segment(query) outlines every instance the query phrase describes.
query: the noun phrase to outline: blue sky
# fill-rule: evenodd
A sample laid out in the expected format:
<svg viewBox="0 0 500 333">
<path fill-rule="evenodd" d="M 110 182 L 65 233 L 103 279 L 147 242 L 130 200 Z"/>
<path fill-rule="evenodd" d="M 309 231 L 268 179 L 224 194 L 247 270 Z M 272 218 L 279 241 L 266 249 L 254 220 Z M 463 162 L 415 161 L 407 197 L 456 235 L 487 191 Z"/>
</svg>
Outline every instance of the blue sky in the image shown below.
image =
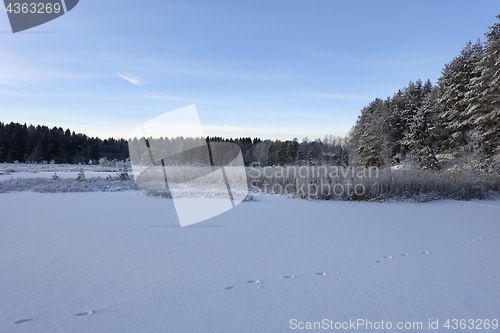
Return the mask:
<svg viewBox="0 0 500 333">
<path fill-rule="evenodd" d="M 125 137 L 141 123 L 166 112 L 195 103 L 206 134 L 233 137 L 248 136 L 274 139 L 321 138 L 326 134 L 345 135 L 354 124 L 361 108 L 377 97 L 385 98 L 415 79 L 436 81 L 444 65 L 459 53 L 467 41 L 480 39 L 500 13 L 500 4 L 497 0 L 465 1 L 411 1 L 389 0 L 353 1 L 322 0 L 302 1 L 174 1 L 80 0 L 79 5 L 63 17 L 23 33 L 11 34 L 6 13 L 0 13 L 0 121 L 40 124 L 62 127 L 100 137 Z"/>
</svg>

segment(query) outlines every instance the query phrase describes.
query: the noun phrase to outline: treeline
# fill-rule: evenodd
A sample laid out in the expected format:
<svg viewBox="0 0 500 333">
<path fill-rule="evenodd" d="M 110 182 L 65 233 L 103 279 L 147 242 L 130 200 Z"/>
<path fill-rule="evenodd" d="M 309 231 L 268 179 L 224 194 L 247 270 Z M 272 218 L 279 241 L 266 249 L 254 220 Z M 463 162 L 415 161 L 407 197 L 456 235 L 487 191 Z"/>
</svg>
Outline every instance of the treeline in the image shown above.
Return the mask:
<svg viewBox="0 0 500 333">
<path fill-rule="evenodd" d="M 185 165 L 190 164 L 204 164 L 209 163 L 203 152 L 193 148 L 203 146 L 208 139 L 210 143 L 219 142 L 234 143 L 240 147 L 244 161 L 247 166 L 257 162 L 262 166 L 309 165 L 323 164 L 346 165 L 348 160 L 348 155 L 346 147 L 346 139 L 329 135 L 322 140 L 318 139 L 310 141 L 305 137 L 300 143 L 297 139 L 284 141 L 278 140 L 273 141 L 249 138 L 227 139 L 221 137 L 189 138 L 178 137 L 174 138 L 147 138 L 152 156 L 172 156 L 168 160 L 169 164 Z M 151 162 L 149 151 L 142 138 L 135 138 L 129 141 L 129 147 L 132 147 L 132 160 L 148 166 Z"/>
<path fill-rule="evenodd" d="M 236 144 L 241 148 L 245 164 L 258 163 L 262 166 L 308 165 L 324 164 L 337 165 L 347 165 L 348 161 L 348 144 L 345 138 L 330 135 L 326 135 L 323 140 L 319 139 L 311 140 L 304 138 L 300 142 L 296 139 L 283 141 L 281 140 L 262 140 L 258 138 L 253 139 L 249 138 L 241 138 L 236 140 L 217 137 L 212 137 L 208 139 L 212 142 L 232 142 Z"/>
<path fill-rule="evenodd" d="M 500 159 L 500 23 L 495 23 L 485 35 L 486 39 L 484 43 L 478 40 L 475 44 L 468 42 L 459 55 L 444 67 L 435 87 L 428 81 L 424 83 L 418 79 L 385 100 L 376 99 L 363 109 L 349 136 L 355 161 L 360 166 L 387 166 L 409 160 L 416 162 L 424 169 L 438 169 L 436 154 L 450 154 L 456 157 L 462 156 L 466 153 L 473 154 L 475 162 L 480 169 L 490 166 Z"/>
<path fill-rule="evenodd" d="M 86 135 L 55 127 L 51 129 L 46 126 L 38 125 L 38 126 L 15 123 L 5 124 L 0 121 L 0 163 L 6 162 L 35 163 L 49 162 L 60 163 L 86 163 L 90 162 L 96 164 L 102 159 L 123 161 L 129 158 L 129 144 L 128 140 L 111 138 L 103 140 L 97 137 L 90 137 Z M 348 158 L 346 139 L 329 135 L 322 140 L 318 139 L 311 141 L 305 138 L 300 142 L 296 139 L 285 141 L 278 140 L 274 141 L 248 138 L 226 139 L 219 137 L 209 137 L 210 142 L 229 142 L 237 144 L 240 148 L 246 165 L 256 162 L 264 166 L 269 165 L 333 164 L 346 165 Z M 180 152 L 199 145 L 197 142 L 204 138 L 188 138 L 179 137 L 171 139 L 162 138 L 158 145 Z M 146 147 L 136 142 L 135 146 L 140 147 L 141 158 L 146 165 L 150 162 Z"/>
<path fill-rule="evenodd" d="M 51 129 L 46 126 L 37 126 L 15 123 L 5 124 L 0 121 L 0 163 L 7 162 L 27 162 L 38 163 L 42 162 L 67 163 L 87 163 L 90 161 L 95 164 L 100 158 L 105 157 L 109 160 L 125 160 L 128 156 L 128 141 L 121 139 L 115 139 L 111 138 L 104 140 L 98 138 L 90 137 L 83 134 L 72 132 L 68 129 L 65 131 L 61 128 L 55 127 Z"/>
</svg>

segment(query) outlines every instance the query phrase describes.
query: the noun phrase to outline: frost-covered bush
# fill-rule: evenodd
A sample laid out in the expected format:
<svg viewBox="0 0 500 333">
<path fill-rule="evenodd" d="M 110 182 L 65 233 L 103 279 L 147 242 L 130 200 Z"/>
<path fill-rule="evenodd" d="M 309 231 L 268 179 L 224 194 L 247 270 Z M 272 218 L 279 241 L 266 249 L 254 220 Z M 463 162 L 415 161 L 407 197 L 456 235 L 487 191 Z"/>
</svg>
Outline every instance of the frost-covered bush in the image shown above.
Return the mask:
<svg viewBox="0 0 500 333">
<path fill-rule="evenodd" d="M 109 165 L 109 163 L 106 157 L 103 157 L 99 159 L 99 166 L 104 167 L 108 167 Z"/>
<path fill-rule="evenodd" d="M 86 181 L 86 177 L 84 172 L 82 167 L 80 170 L 80 171 L 77 176 L 76 181 L 82 182 Z"/>
<path fill-rule="evenodd" d="M 161 198 L 172 198 L 172 196 L 169 190 L 153 190 L 151 189 L 146 191 L 146 195 L 149 196 Z"/>
<path fill-rule="evenodd" d="M 126 182 L 118 180 L 108 181 L 102 178 L 91 178 L 84 182 L 78 182 L 72 179 L 60 179 L 56 182 L 49 178 L 19 178 L 17 179 L 11 179 L 0 182 L 0 193 L 30 191 L 42 193 L 79 192 L 111 192 L 131 190 L 140 190 L 133 181 L 126 181 Z"/>
<path fill-rule="evenodd" d="M 252 201 L 256 201 L 256 199 L 253 195 L 249 194 L 244 198 L 243 202 Z"/>
<path fill-rule="evenodd" d="M 421 202 L 439 199 L 455 199 L 459 200 L 482 199 L 490 199 L 498 197 L 500 192 L 500 174 L 483 172 L 480 177 L 465 170 L 446 171 L 442 170 L 423 170 L 419 168 L 379 169 L 375 172 L 370 173 L 344 168 L 333 172 L 334 167 L 316 166 L 310 166 L 308 171 L 298 174 L 297 170 L 286 170 L 286 168 L 250 168 L 247 172 L 251 191 L 286 195 L 308 199 L 344 200 L 381 201 L 388 199 L 407 200 Z"/>
<path fill-rule="evenodd" d="M 118 178 L 123 181 L 129 180 L 129 177 L 128 170 L 127 166 L 124 166 L 123 169 L 120 169 L 117 175 L 118 175 Z"/>
</svg>

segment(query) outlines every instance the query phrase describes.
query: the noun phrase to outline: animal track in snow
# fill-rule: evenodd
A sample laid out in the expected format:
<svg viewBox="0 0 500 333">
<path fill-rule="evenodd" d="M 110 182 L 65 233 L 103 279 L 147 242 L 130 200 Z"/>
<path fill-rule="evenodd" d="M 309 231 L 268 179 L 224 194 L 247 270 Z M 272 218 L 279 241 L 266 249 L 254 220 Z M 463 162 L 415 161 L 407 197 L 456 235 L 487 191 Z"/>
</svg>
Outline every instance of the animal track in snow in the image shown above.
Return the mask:
<svg viewBox="0 0 500 333">
<path fill-rule="evenodd" d="M 260 280 L 248 280 L 244 283 L 249 284 L 254 284 L 259 286 L 259 289 L 262 289 L 263 287 L 262 283 L 264 283 Z M 321 271 L 323 272 L 318 272 L 314 273 L 314 275 L 323 276 L 329 275 L 330 274 L 326 271 Z M 237 286 L 235 285 L 231 285 L 226 287 L 225 286 L 224 290 L 231 290 L 237 288 Z M 292 275 L 286 275 L 281 278 L 288 279 L 293 279 L 297 277 L 298 276 Z M 335 273 L 338 275 L 342 274 L 341 273 L 337 271 Z M 279 286 L 277 289 L 281 289 Z"/>
<path fill-rule="evenodd" d="M 462 242 L 467 243 L 471 243 L 477 241 L 474 239 L 468 239 L 470 240 L 465 240 Z M 488 240 L 491 238 L 487 237 L 479 237 L 478 240 Z"/>
<path fill-rule="evenodd" d="M 383 256 L 383 259 L 398 259 L 394 256 Z M 400 255 L 401 257 L 405 257 L 411 255 L 408 253 L 401 253 Z M 425 251 L 421 252 L 421 254 L 429 254 L 429 252 L 428 251 Z M 377 259 L 375 262 L 379 263 L 383 261 L 381 259 Z"/>
<path fill-rule="evenodd" d="M 76 313 L 75 316 L 88 316 L 93 314 L 99 311 L 97 310 L 91 310 L 89 311 Z"/>
<path fill-rule="evenodd" d="M 14 324 L 20 324 L 32 321 L 34 321 L 34 318 L 31 318 L 27 319 L 23 319 L 15 321 Z"/>
</svg>

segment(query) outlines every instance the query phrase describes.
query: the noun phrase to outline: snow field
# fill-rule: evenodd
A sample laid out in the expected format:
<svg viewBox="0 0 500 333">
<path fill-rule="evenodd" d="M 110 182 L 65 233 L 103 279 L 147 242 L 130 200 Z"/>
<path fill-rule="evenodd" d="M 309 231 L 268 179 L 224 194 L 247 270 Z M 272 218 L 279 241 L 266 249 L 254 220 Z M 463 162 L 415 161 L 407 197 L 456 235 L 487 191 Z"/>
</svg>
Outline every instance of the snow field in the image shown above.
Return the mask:
<svg viewBox="0 0 500 333">
<path fill-rule="evenodd" d="M 373 321 L 418 321 L 481 318 L 498 319 L 500 292 L 498 286 L 500 238 L 499 214 L 500 202 L 465 202 L 439 201 L 418 205 L 407 203 L 316 202 L 267 196 L 260 196 L 210 220 L 184 228 L 179 227 L 172 201 L 147 197 L 136 191 L 106 193 L 102 192 L 41 194 L 28 192 L 0 194 L 0 281 L 0 332 L 289 332 L 291 319 L 302 321 L 320 321 L 326 318 L 337 321 L 361 318 Z"/>
</svg>

